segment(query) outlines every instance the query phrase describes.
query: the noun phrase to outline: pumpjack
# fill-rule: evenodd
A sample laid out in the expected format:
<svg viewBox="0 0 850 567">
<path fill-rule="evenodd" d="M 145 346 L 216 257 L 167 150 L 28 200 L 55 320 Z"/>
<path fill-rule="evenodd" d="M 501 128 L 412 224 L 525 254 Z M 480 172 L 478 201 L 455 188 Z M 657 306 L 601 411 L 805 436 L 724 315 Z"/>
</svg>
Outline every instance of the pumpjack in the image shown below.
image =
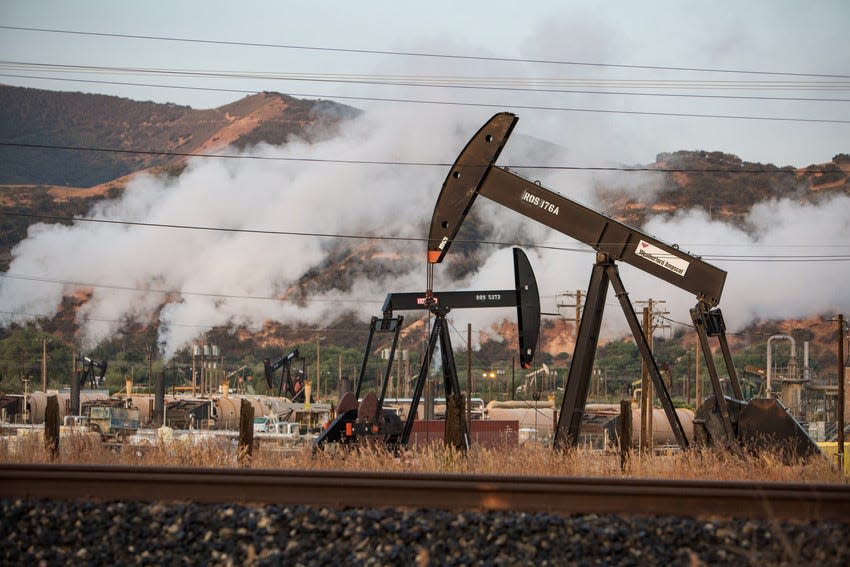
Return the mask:
<svg viewBox="0 0 850 567">
<path fill-rule="evenodd" d="M 84 383 L 88 380 L 90 388 L 94 389 L 99 387 L 103 384 L 108 365 L 107 361 L 97 361 L 85 355 L 82 360 L 83 364 L 80 383 Z M 97 373 L 95 373 L 95 369 L 97 369 Z"/>
<path fill-rule="evenodd" d="M 270 391 L 274 391 L 274 374 L 277 370 L 282 369 L 280 379 L 278 383 L 278 396 L 284 396 L 289 398 L 293 402 L 305 402 L 304 373 L 305 363 L 305 359 L 301 357 L 297 348 L 296 348 L 273 363 L 268 359 L 264 359 L 264 372 L 267 385 Z M 300 361 L 301 367 L 294 378 L 292 374 L 292 363 L 295 361 Z"/>
<path fill-rule="evenodd" d="M 337 417 L 315 442 L 318 449 L 327 443 L 353 444 L 369 440 L 385 443 L 388 447 L 397 448 L 408 444 L 435 351 L 439 347 L 442 365 L 443 381 L 447 399 L 452 396 L 460 400 L 461 392 L 446 316 L 453 308 L 481 308 L 516 307 L 521 366 L 529 368 L 535 353 L 540 327 L 539 293 L 533 271 L 527 257 L 521 249 L 515 247 L 513 251 L 515 288 L 506 290 L 388 293 L 382 308 L 383 316 L 372 318 L 364 356 L 354 391 L 344 394 L 337 408 Z M 429 310 L 435 317 L 427 346 L 414 387 L 410 404 L 404 422 L 392 409 L 383 408 L 404 316 L 395 316 L 394 311 Z M 368 393 L 361 399 L 368 359 L 374 336 L 378 333 L 390 333 L 392 337 L 387 366 L 378 393 Z M 462 451 L 470 446 L 468 424 L 461 419 Z"/>
<path fill-rule="evenodd" d="M 612 286 L 651 377 L 656 392 L 678 443 L 684 450 L 690 443 L 676 413 L 670 396 L 619 274 L 617 262 L 625 262 L 661 280 L 693 294 L 698 301 L 690 313 L 701 344 L 713 389 L 713 396 L 696 411 L 695 436 L 707 444 L 716 443 L 732 448 L 759 446 L 768 439 L 781 443 L 798 455 L 807 455 L 819 452 L 817 445 L 776 399 L 744 401 L 725 335 L 725 325 L 719 304 L 727 273 L 692 255 L 541 186 L 494 164 L 519 119 L 515 114 L 503 112 L 495 115 L 476 133 L 461 152 L 447 175 L 433 212 L 428 240 L 427 262 L 433 265 L 443 260 L 476 197 L 480 195 L 590 246 L 596 253 L 573 358 L 568 375 L 554 442 L 556 450 L 577 446 L 591 378 L 607 291 Z M 726 368 L 731 392 L 725 393 L 710 350 L 709 337 L 717 338 Z"/>
</svg>

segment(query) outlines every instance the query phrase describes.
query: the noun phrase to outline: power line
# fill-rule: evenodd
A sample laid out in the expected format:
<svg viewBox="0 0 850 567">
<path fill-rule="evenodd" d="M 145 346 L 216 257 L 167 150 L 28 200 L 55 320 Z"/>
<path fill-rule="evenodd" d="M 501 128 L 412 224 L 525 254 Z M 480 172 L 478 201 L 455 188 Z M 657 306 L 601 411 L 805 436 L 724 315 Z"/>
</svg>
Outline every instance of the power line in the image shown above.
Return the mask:
<svg viewBox="0 0 850 567">
<path fill-rule="evenodd" d="M 468 85 L 454 85 L 450 88 L 477 90 L 493 90 L 513 92 L 623 96 L 680 98 L 796 102 L 850 102 L 850 98 L 806 97 L 787 97 L 744 95 L 733 95 L 647 92 L 595 90 L 555 89 L 540 89 L 474 86 Z M 51 77 L 6 73 L 0 73 L 4 77 L 82 83 L 153 88 L 164 88 L 213 92 L 224 92 L 248 94 L 260 94 L 263 90 L 249 89 L 236 89 L 150 83 L 57 77 Z M 390 102 L 420 104 L 466 106 L 488 106 L 481 103 L 393 98 L 369 96 L 353 96 L 288 92 L 288 96 L 328 99 L 356 100 L 376 102 Z M 511 105 L 501 105 L 508 108 L 517 108 Z"/>
<path fill-rule="evenodd" d="M 63 222 L 87 222 L 120 225 L 187 230 L 193 230 L 270 235 L 389 241 L 428 242 L 426 237 L 396 237 L 392 236 L 322 233 L 239 228 L 157 223 L 110 219 L 101 219 L 78 217 L 69 217 L 7 211 L 0 211 L 2 215 L 42 219 Z M 773 262 L 850 261 L 850 254 L 819 255 L 719 255 L 704 254 L 698 258 L 705 260 L 762 262 Z M 517 246 L 528 248 L 570 252 L 594 253 L 593 249 L 531 243 L 524 243 L 500 241 L 455 239 L 455 243 L 502 246 Z M 833 246 L 813 244 L 814 247 Z M 803 245 L 791 245 L 798 248 Z M 846 245 L 834 245 L 841 248 Z"/>
<path fill-rule="evenodd" d="M 672 112 L 624 110 L 597 108 L 562 107 L 531 105 L 515 105 L 472 103 L 453 102 L 445 104 L 493 108 L 508 108 L 530 110 L 592 113 L 687 118 L 700 118 L 769 121 L 815 123 L 827 123 L 850 124 L 850 120 L 767 116 Z M 333 81 L 315 78 L 294 78 L 296 74 L 281 76 L 233 72 L 156 69 L 116 67 L 105 67 L 74 65 L 59 65 L 6 61 L 0 61 L 1 66 L 17 65 L 34 66 L 40 68 L 49 67 L 55 69 L 71 70 L 76 72 L 91 71 L 110 73 L 152 74 L 158 76 L 167 76 L 219 78 L 253 78 L 257 79 L 320 82 L 332 82 L 393 85 L 393 83 L 369 81 L 350 80 L 346 81 L 340 80 Z M 432 85 L 444 88 L 446 85 Z"/>
<path fill-rule="evenodd" d="M 217 40 L 171 36 L 109 33 L 49 28 L 0 25 L 0 29 L 97 37 L 149 40 L 229 46 L 271 48 L 323 52 L 432 58 L 456 60 L 482 61 L 555 65 L 627 69 L 723 73 L 774 76 L 788 76 L 818 78 L 850 78 L 850 75 L 749 70 L 743 69 L 623 64 L 580 61 L 464 55 L 426 52 L 328 47 L 288 44 Z"/>
<path fill-rule="evenodd" d="M 747 333 L 743 332 L 736 333 L 732 332 L 727 332 L 726 334 L 731 336 L 750 337 L 770 336 L 776 334 L 775 332 L 751 332 Z M 679 321 L 663 315 L 661 315 L 660 318 L 669 322 L 688 328 L 694 329 L 693 323 Z M 827 320 L 819 321 L 806 325 L 805 328 L 810 328 L 822 325 L 832 324 L 836 321 L 833 319 Z"/>
<path fill-rule="evenodd" d="M 311 158 L 304 158 L 273 156 L 264 156 L 253 154 L 209 154 L 193 152 L 185 152 L 160 150 L 112 148 L 89 146 L 77 146 L 50 144 L 39 144 L 0 142 L 0 146 L 7 147 L 80 151 L 144 155 L 155 155 L 169 157 L 194 157 L 247 160 L 309 162 L 367 165 L 422 166 L 432 166 L 449 167 L 451 163 L 406 162 L 369 160 L 354 160 Z"/>
<path fill-rule="evenodd" d="M 154 155 L 168 157 L 187 157 L 221 159 L 341 164 L 354 165 L 437 167 L 444 168 L 451 167 L 453 163 L 443 162 L 428 162 L 385 160 L 366 160 L 270 156 L 243 153 L 237 154 L 186 152 L 170 150 L 157 150 L 51 144 L 42 144 L 15 142 L 0 142 L 0 147 L 16 147 L 20 148 L 128 154 L 135 155 Z M 579 166 L 557 165 L 509 164 L 502 167 L 519 170 L 599 171 L 632 173 L 636 172 L 653 173 L 713 173 L 736 174 L 786 174 L 795 175 L 809 173 L 824 173 L 820 170 L 803 168 L 747 169 L 697 168 L 665 168 L 629 166 Z"/>
<path fill-rule="evenodd" d="M 268 235 L 347 239 L 421 242 L 428 242 L 426 237 L 396 237 L 392 236 L 322 233 L 237 228 L 155 223 L 108 219 L 101 219 L 78 217 L 68 217 L 8 211 L 0 211 L 0 215 L 42 219 L 60 222 L 85 222 L 186 230 L 195 230 L 240 233 Z M 588 253 L 593 253 L 589 249 L 539 244 L 527 244 L 515 242 L 455 239 L 454 243 L 480 244 L 502 246 L 518 246 L 542 249 Z"/>
<path fill-rule="evenodd" d="M 36 218 L 61 222 L 70 221 L 88 222 L 110 224 L 175 229 L 223 232 L 266 235 L 312 237 L 350 239 L 425 242 L 427 238 L 419 237 L 403 237 L 331 233 L 322 233 L 241 228 L 223 227 L 158 223 L 152 223 L 137 221 L 73 217 L 4 211 L 0 211 L 1 215 Z"/>
<path fill-rule="evenodd" d="M 213 329 L 218 327 L 222 327 L 222 324 L 194 324 L 155 321 L 161 326 L 168 327 L 179 327 L 198 328 Z M 299 331 L 310 332 L 345 332 L 349 333 L 354 332 L 368 332 L 361 328 L 305 328 L 299 327 Z M 15 316 L 35 318 L 44 318 L 49 319 L 56 316 L 54 314 L 36 313 L 26 312 L 0 311 L 0 314 Z M 124 324 L 128 322 L 128 320 L 108 319 L 84 316 L 80 318 L 83 322 L 100 322 Z M 147 332 L 147 329 L 138 331 L 138 333 Z M 125 327 L 122 332 L 126 333 L 129 332 Z"/>
<path fill-rule="evenodd" d="M 477 88 L 489 90 L 512 90 L 559 93 L 566 87 L 606 88 L 633 87 L 652 90 L 665 89 L 681 89 L 698 90 L 713 89 L 736 90 L 819 90 L 849 90 L 850 84 L 846 81 L 773 81 L 739 81 L 690 79 L 609 79 L 551 76 L 509 76 L 501 74 L 497 76 L 469 75 L 427 75 L 419 73 L 411 75 L 364 73 L 327 73 L 288 71 L 267 71 L 122 66 L 89 65 L 24 61 L 0 60 L 0 67 L 16 71 L 51 70 L 56 72 L 143 75 L 197 78 L 251 79 L 262 80 L 321 82 L 331 83 L 452 88 Z"/>
<path fill-rule="evenodd" d="M 54 279 L 17 274 L 12 274 L 0 272 L 0 277 L 14 279 L 73 286 L 148 293 L 156 293 L 166 295 L 196 296 L 234 299 L 287 301 L 282 297 L 269 296 L 242 295 L 219 293 L 194 291 L 161 289 L 145 287 L 125 286 L 99 283 Z M 305 298 L 300 296 L 292 301 L 305 301 L 309 303 L 353 303 L 351 302 L 381 304 L 383 301 L 358 299 Z"/>
</svg>

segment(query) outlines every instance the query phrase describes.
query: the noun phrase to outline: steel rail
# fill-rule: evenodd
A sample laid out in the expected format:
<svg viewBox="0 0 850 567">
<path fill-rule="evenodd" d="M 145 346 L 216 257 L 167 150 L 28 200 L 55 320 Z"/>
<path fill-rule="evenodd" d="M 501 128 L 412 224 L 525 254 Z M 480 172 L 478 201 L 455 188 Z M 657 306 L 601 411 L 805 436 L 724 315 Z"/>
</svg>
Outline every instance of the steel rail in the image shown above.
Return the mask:
<svg viewBox="0 0 850 567">
<path fill-rule="evenodd" d="M 160 501 L 188 501 L 212 503 L 252 503 L 333 507 L 413 508 L 507 510 L 571 514 L 586 513 L 673 515 L 696 517 L 721 516 L 754 519 L 760 518 L 849 521 L 850 517 L 850 485 L 730 481 L 709 481 L 435 474 L 380 473 L 325 471 L 288 471 L 261 469 L 231 469 L 66 465 L 2 464 L 0 468 L 0 498 Z"/>
</svg>

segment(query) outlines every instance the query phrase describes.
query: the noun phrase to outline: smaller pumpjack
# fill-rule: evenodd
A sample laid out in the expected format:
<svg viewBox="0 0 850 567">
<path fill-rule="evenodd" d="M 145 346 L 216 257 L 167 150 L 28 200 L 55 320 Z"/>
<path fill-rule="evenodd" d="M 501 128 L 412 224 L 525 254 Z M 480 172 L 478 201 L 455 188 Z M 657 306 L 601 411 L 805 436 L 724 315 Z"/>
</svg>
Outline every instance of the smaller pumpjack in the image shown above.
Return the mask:
<svg viewBox="0 0 850 567">
<path fill-rule="evenodd" d="M 278 397 L 284 396 L 289 398 L 293 402 L 303 403 L 305 395 L 304 380 L 305 359 L 301 357 L 297 348 L 273 363 L 268 359 L 264 359 L 264 371 L 266 382 L 271 392 L 274 390 L 274 374 L 277 370 L 282 368 L 281 377 L 278 386 Z M 292 375 L 292 363 L 297 360 L 301 362 L 301 368 L 294 379 Z"/>
<path fill-rule="evenodd" d="M 105 361 L 98 361 L 86 356 L 82 358 L 83 366 L 81 374 L 81 384 L 88 380 L 91 389 L 99 388 L 104 381 L 104 377 L 107 370 L 108 363 Z M 95 374 L 95 368 L 98 369 L 98 375 Z"/>
<path fill-rule="evenodd" d="M 355 390 L 343 395 L 337 408 L 337 417 L 316 440 L 315 447 L 322 448 L 325 443 L 355 444 L 365 440 L 383 444 L 394 449 L 408 444 L 435 350 L 439 343 L 446 398 L 460 399 L 461 393 L 446 316 L 452 308 L 479 308 L 516 307 L 520 355 L 520 362 L 523 368 L 530 367 L 535 353 L 540 327 L 540 310 L 539 293 L 534 273 L 526 256 L 520 248 L 513 248 L 515 289 L 505 290 L 410 293 L 391 293 L 387 295 L 383 307 L 383 318 L 372 317 L 369 335 Z M 403 316 L 393 316 L 394 311 L 427 309 L 436 317 L 415 385 L 411 403 L 404 423 L 393 410 L 383 407 L 390 378 Z M 386 370 L 380 386 L 380 395 L 369 393 L 359 402 L 374 334 L 383 332 L 392 333 L 392 341 Z M 465 420 L 461 420 L 463 443 L 460 449 L 468 449 L 470 442 L 468 426 Z"/>
</svg>

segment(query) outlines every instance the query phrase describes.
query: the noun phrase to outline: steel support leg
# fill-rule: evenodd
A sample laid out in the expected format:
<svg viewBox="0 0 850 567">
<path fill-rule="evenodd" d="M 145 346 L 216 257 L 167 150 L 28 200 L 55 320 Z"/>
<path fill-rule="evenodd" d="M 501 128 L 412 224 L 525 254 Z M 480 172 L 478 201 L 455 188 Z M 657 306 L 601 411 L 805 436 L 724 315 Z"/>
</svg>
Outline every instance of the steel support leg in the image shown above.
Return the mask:
<svg viewBox="0 0 850 567">
<path fill-rule="evenodd" d="M 727 437 L 726 443 L 730 446 L 738 446 L 738 441 L 731 420 L 728 406 L 717 372 L 706 331 L 702 308 L 699 305 L 695 308 L 691 309 L 692 320 L 695 326 L 711 381 L 717 405 L 721 415 L 721 421 L 723 425 L 724 432 Z"/>
<path fill-rule="evenodd" d="M 733 393 L 736 399 L 743 401 L 744 396 L 742 390 L 732 358 L 731 353 L 725 333 L 723 333 L 718 336 L 718 340 L 730 380 Z"/>
<path fill-rule="evenodd" d="M 599 334 L 609 282 L 606 269 L 612 262 L 607 256 L 599 256 L 593 268 L 588 289 L 585 306 L 577 336 L 573 359 L 565 387 L 565 391 L 554 439 L 554 448 L 562 450 L 577 446 L 597 347 Z"/>
<path fill-rule="evenodd" d="M 642 357 L 646 364 L 653 382 L 654 388 L 661 402 L 667 418 L 678 443 L 682 449 L 687 449 L 689 445 L 683 427 L 673 406 L 669 392 L 661 376 L 645 335 L 642 329 L 621 279 L 616 266 L 612 264 L 607 269 L 607 273 L 636 342 Z M 651 404 L 646 405 L 651 408 Z"/>
<path fill-rule="evenodd" d="M 370 323 L 370 330 L 366 345 L 364 357 L 362 361 L 355 388 L 354 394 L 355 400 L 359 400 L 362 386 L 365 376 L 369 355 L 371 351 L 371 346 L 376 330 L 376 323 L 379 318 L 372 316 Z"/>
<path fill-rule="evenodd" d="M 448 406 L 450 394 L 459 398 L 461 393 L 448 326 L 448 322 L 445 320 L 444 315 L 438 315 L 438 319 L 442 321 L 440 341 L 441 354 L 443 367 L 444 386 L 447 408 L 447 418 L 448 416 Z M 469 424 L 463 419 L 461 419 L 461 424 L 464 446 L 467 451 L 470 446 Z"/>
<path fill-rule="evenodd" d="M 375 416 L 376 420 L 382 413 L 382 408 L 386 395 L 389 382 L 390 382 L 393 364 L 397 346 L 402 322 L 404 318 L 400 317 L 397 319 L 392 319 L 388 325 L 381 324 L 383 330 L 393 332 L 393 338 L 385 372 Z M 385 320 L 379 320 L 380 323 Z"/>
<path fill-rule="evenodd" d="M 410 405 L 402 434 L 399 441 L 400 445 L 407 445 L 417 413 L 419 404 L 424 388 L 430 368 L 431 360 L 439 338 L 440 328 L 442 324 L 439 318 L 437 318 L 432 329 L 427 348 L 424 354 L 422 362 Z"/>
</svg>

